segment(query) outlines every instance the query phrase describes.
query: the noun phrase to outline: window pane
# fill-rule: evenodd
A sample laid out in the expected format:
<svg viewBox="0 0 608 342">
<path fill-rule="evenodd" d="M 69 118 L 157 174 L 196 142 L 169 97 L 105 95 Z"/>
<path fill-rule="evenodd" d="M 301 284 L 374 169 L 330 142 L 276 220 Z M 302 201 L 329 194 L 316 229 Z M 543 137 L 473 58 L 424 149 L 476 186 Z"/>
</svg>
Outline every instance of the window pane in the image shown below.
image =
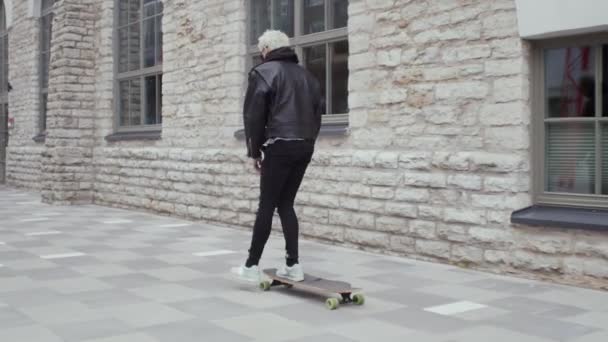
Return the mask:
<svg viewBox="0 0 608 342">
<path fill-rule="evenodd" d="M 547 153 L 546 157 L 547 171 L 547 191 L 552 192 L 559 192 L 589 194 L 595 194 L 595 124 L 591 123 L 552 123 L 547 125 Z"/>
<path fill-rule="evenodd" d="M 41 54 L 41 70 L 40 68 L 41 76 L 40 74 L 41 80 L 41 87 L 44 88 L 48 88 L 49 72 L 50 54 L 47 52 Z"/>
<path fill-rule="evenodd" d="M 162 23 L 162 16 L 157 16 L 156 19 L 155 29 L 156 45 L 156 64 L 158 65 L 162 64 L 163 59 L 162 38 L 163 40 Z"/>
<path fill-rule="evenodd" d="M 155 65 L 156 59 L 156 49 L 155 45 L 156 41 L 156 32 L 155 28 L 156 18 L 145 19 L 144 24 L 144 67 L 150 67 Z"/>
<path fill-rule="evenodd" d="M 41 7 L 42 5 L 41 10 L 44 11 L 51 10 L 53 5 L 55 1 L 56 0 L 42 0 Z"/>
<path fill-rule="evenodd" d="M 118 64 L 118 69 L 120 73 L 128 71 L 128 51 L 129 53 L 128 46 L 129 48 L 128 41 L 128 34 L 129 32 L 128 27 L 125 27 L 118 30 L 119 49 Z"/>
<path fill-rule="evenodd" d="M 129 26 L 128 33 L 128 66 L 129 64 L 128 70 L 131 71 L 140 69 L 140 34 L 140 24 L 136 23 Z"/>
<path fill-rule="evenodd" d="M 251 33 L 250 42 L 253 45 L 257 45 L 259 36 L 261 36 L 265 30 L 270 29 L 270 12 L 271 0 L 251 0 L 251 9 L 250 20 L 251 24 L 250 35 Z"/>
<path fill-rule="evenodd" d="M 119 95 L 120 99 L 119 106 L 120 106 L 119 111 L 119 126 L 128 126 L 129 122 L 129 87 L 130 81 L 121 81 L 119 85 Z"/>
<path fill-rule="evenodd" d="M 144 8 L 144 14 L 146 17 L 153 16 L 160 13 L 161 9 L 160 2 L 159 0 L 144 0 L 143 4 Z"/>
<path fill-rule="evenodd" d="M 288 35 L 289 37 L 293 37 L 294 33 L 294 0 L 274 0 L 274 28 L 282 31 Z"/>
<path fill-rule="evenodd" d="M 130 0 L 119 0 L 118 5 L 117 3 L 119 14 L 119 26 L 124 26 L 128 24 L 129 6 Z"/>
<path fill-rule="evenodd" d="M 348 113 L 348 77 L 349 73 L 348 66 L 348 41 L 333 43 L 333 51 L 331 71 L 332 73 L 332 107 L 330 113 L 335 114 L 341 114 Z"/>
<path fill-rule="evenodd" d="M 594 72 L 595 68 L 594 49 L 590 47 L 572 47 L 558 49 L 546 50 L 545 55 L 545 87 L 547 114 L 550 117 L 586 117 L 595 116 L 595 79 Z"/>
<path fill-rule="evenodd" d="M 348 16 L 348 0 L 332 0 L 333 6 L 332 10 L 333 12 L 333 28 L 341 28 L 347 26 Z"/>
<path fill-rule="evenodd" d="M 602 91 L 602 98 L 603 110 L 601 116 L 608 117 L 608 60 L 608 45 L 604 45 L 602 48 L 603 60 Z"/>
<path fill-rule="evenodd" d="M 8 69 L 7 58 L 8 47 L 7 46 L 7 35 L 3 36 L 0 36 L 0 96 L 4 95 L 8 89 L 8 77 L 7 73 Z"/>
<path fill-rule="evenodd" d="M 141 93 L 141 79 L 136 79 L 130 80 L 129 97 L 129 124 L 134 126 L 137 125 L 141 125 L 142 102 Z"/>
<path fill-rule="evenodd" d="M 158 107 L 157 114 L 157 123 L 160 124 L 162 123 L 162 74 L 157 76 L 157 109 Z"/>
<path fill-rule="evenodd" d="M 140 0 L 127 0 L 125 1 L 129 1 L 128 8 L 128 23 L 134 23 L 141 20 L 141 5 Z"/>
<path fill-rule="evenodd" d="M 149 76 L 145 78 L 145 124 L 157 124 L 157 83 L 156 76 Z"/>
<path fill-rule="evenodd" d="M 322 94 L 325 98 L 326 94 L 326 78 L 327 73 L 326 66 L 327 52 L 326 45 L 324 44 L 303 49 L 305 61 L 305 65 L 308 70 L 317 78 L 321 85 Z"/>
<path fill-rule="evenodd" d="M 40 110 L 41 114 L 40 120 L 40 125 L 41 131 L 45 131 L 46 129 L 47 114 L 48 104 L 48 94 L 44 93 L 41 96 Z"/>
<path fill-rule="evenodd" d="M 602 169 L 602 194 L 608 195 L 608 124 L 604 124 L 602 128 L 602 160 L 603 164 Z"/>
<path fill-rule="evenodd" d="M 307 34 L 324 31 L 325 29 L 325 0 L 304 0 L 303 19 L 304 28 L 303 30 L 304 34 Z"/>
</svg>

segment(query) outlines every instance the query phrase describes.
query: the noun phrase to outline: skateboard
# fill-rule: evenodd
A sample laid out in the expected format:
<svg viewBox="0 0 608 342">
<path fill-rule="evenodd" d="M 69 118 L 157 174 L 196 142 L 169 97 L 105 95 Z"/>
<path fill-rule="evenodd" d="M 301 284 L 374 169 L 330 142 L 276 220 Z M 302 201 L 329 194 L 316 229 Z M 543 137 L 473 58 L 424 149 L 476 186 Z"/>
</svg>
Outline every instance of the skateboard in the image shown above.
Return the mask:
<svg viewBox="0 0 608 342">
<path fill-rule="evenodd" d="M 259 287 L 264 291 L 269 291 L 271 287 L 283 285 L 288 288 L 293 288 L 324 296 L 328 296 L 325 302 L 328 309 L 333 310 L 337 309 L 340 304 L 345 304 L 352 303 L 358 305 L 363 305 L 365 300 L 363 294 L 359 293 L 354 293 L 362 290 L 360 289 L 351 287 L 349 283 L 320 278 L 309 274 L 305 274 L 304 280 L 299 282 L 294 281 L 276 275 L 277 269 L 264 269 L 264 274 L 270 279 L 260 282 Z M 339 298 L 333 297 L 337 294 Z"/>
</svg>

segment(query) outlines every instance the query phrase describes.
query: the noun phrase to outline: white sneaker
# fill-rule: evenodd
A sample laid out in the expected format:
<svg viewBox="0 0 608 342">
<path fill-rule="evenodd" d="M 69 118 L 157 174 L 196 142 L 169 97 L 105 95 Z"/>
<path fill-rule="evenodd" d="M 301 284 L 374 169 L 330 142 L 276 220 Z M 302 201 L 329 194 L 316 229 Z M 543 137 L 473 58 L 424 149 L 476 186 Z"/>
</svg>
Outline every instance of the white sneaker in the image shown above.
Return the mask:
<svg viewBox="0 0 608 342">
<path fill-rule="evenodd" d="M 276 271 L 277 276 L 289 279 L 293 281 L 295 281 L 299 282 L 304 280 L 304 272 L 300 264 L 295 264 L 291 267 L 287 267 L 289 266 L 284 265 Z"/>
<path fill-rule="evenodd" d="M 232 268 L 232 273 L 238 276 L 241 280 L 254 283 L 261 283 L 262 277 L 258 266 L 254 265 L 250 267 L 246 267 L 243 265 L 239 267 Z"/>
</svg>

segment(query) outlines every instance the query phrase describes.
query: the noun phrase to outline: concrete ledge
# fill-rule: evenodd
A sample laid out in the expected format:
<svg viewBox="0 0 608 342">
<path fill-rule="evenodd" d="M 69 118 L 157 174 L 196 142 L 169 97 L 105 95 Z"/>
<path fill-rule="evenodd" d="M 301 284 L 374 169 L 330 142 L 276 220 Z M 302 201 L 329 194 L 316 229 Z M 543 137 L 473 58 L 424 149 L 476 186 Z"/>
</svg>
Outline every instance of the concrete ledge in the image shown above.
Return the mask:
<svg viewBox="0 0 608 342">
<path fill-rule="evenodd" d="M 131 132 L 119 132 L 111 134 L 105 137 L 105 140 L 109 142 L 123 141 L 142 140 L 161 140 L 161 130 L 158 131 L 153 131 Z"/>
<path fill-rule="evenodd" d="M 348 124 L 325 124 L 321 126 L 319 136 L 343 136 L 347 135 L 348 131 Z M 245 138 L 244 129 L 240 129 L 234 133 L 234 137 L 239 140 L 244 140 Z"/>
<path fill-rule="evenodd" d="M 511 216 L 511 222 L 517 224 L 577 229 L 599 230 L 608 231 L 608 210 L 550 206 L 535 205 L 513 212 Z"/>
</svg>

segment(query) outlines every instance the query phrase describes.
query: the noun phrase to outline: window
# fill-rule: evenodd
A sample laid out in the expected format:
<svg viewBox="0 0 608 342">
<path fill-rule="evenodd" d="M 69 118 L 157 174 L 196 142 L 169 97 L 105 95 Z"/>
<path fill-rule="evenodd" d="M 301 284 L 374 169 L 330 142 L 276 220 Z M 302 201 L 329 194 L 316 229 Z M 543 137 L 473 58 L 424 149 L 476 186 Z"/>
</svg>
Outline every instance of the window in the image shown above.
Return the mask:
<svg viewBox="0 0 608 342">
<path fill-rule="evenodd" d="M 250 0 L 249 5 L 249 52 L 252 65 L 260 64 L 261 59 L 257 45 L 257 39 L 267 29 L 277 29 L 286 33 L 290 38 L 292 47 L 294 47 L 303 65 L 315 75 L 321 83 L 324 92 L 327 105 L 324 123 L 343 123 L 347 121 L 348 105 L 348 50 L 347 15 L 348 0 Z"/>
<path fill-rule="evenodd" d="M 608 36 L 602 35 L 574 41 L 553 41 L 541 43 L 536 60 L 540 87 L 536 88 L 537 112 L 535 117 L 536 161 L 543 165 L 537 166 L 535 178 L 537 201 L 542 203 L 579 206 L 608 207 L 608 87 Z"/>
<path fill-rule="evenodd" d="M 162 84 L 162 25 L 163 5 L 161 0 L 116 0 L 117 10 L 115 40 L 116 57 L 115 61 L 116 77 L 115 87 L 117 102 L 115 125 L 118 131 L 149 130 L 159 130 L 162 122 L 161 108 Z"/>
<path fill-rule="evenodd" d="M 41 3 L 40 30 L 40 79 L 40 92 L 39 96 L 40 100 L 39 132 L 43 133 L 46 131 L 47 115 L 48 88 L 49 80 L 49 73 L 50 55 L 52 35 L 53 7 L 55 0 L 42 0 Z"/>
</svg>

